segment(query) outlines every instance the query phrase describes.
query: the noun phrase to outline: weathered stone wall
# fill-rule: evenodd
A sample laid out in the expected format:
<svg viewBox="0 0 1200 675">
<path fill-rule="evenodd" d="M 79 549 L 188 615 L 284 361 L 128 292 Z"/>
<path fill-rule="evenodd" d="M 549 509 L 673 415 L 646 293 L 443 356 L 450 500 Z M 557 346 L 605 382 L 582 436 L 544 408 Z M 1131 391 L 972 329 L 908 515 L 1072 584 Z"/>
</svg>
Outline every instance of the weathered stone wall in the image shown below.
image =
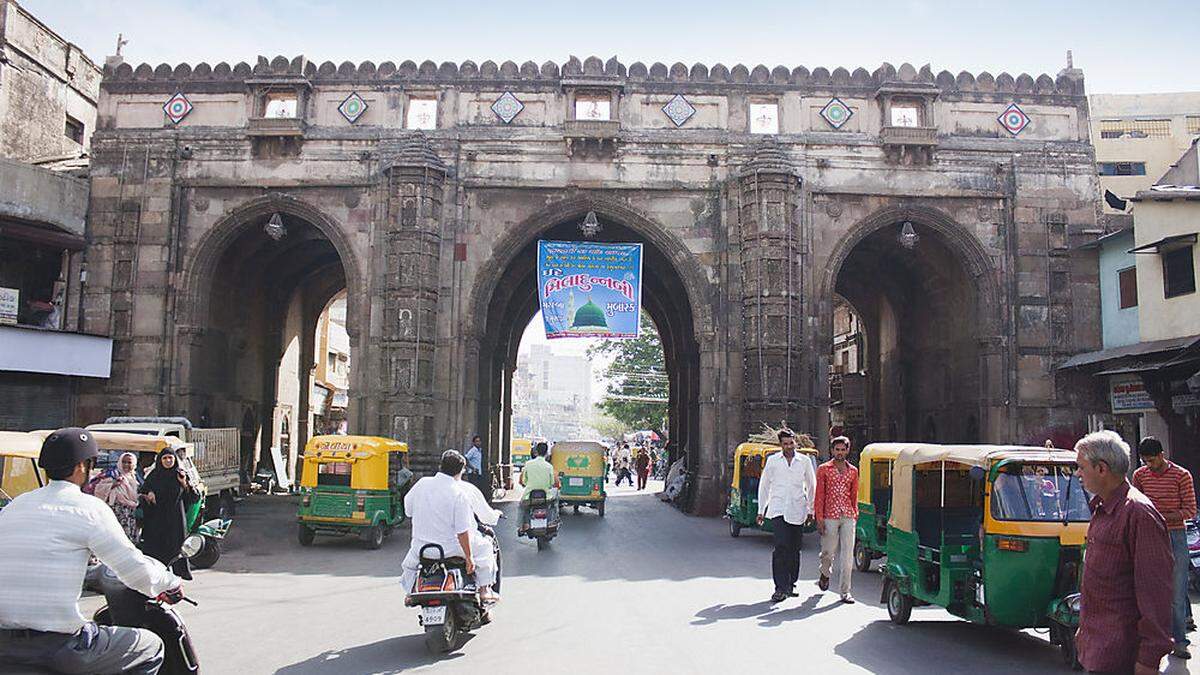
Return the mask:
<svg viewBox="0 0 1200 675">
<path fill-rule="evenodd" d="M 688 307 L 687 335 L 669 356 L 681 368 L 672 388 L 698 487 L 696 509 L 714 513 L 722 498 L 731 448 L 761 422 L 787 421 L 822 438 L 826 435 L 833 297 L 843 263 L 871 235 L 910 219 L 955 257 L 966 287 L 954 291 L 973 315 L 970 338 L 949 340 L 955 404 L 977 407 L 981 437 L 996 442 L 1024 441 L 1083 416 L 1054 370 L 1062 355 L 1098 345 L 1096 279 L 1069 251 L 1095 224 L 1096 189 L 1082 76 L 953 75 L 905 66 L 866 71 L 633 64 L 572 59 L 565 64 L 321 64 L 280 58 L 255 65 L 120 66 L 105 73 L 95 148 L 87 321 L 117 339 L 113 381 L 86 404 L 98 409 L 195 414 L 213 395 L 194 386 L 205 367 L 194 346 L 205 341 L 216 264 L 235 237 L 277 212 L 311 223 L 337 249 L 349 288 L 348 327 L 353 345 L 351 431 L 394 435 L 412 443 L 418 466 L 427 467 L 440 448 L 462 446 L 470 434 L 496 422 L 505 355 L 480 354 L 509 338 L 493 334 L 505 318 L 488 315 L 494 296 L 514 292 L 519 252 L 548 229 L 580 220 L 589 209 L 645 242 L 660 258 L 658 312 L 670 317 L 670 306 Z M 917 141 L 898 140 L 886 111 L 894 97 L 913 97 L 926 105 Z M 614 103 L 612 121 L 591 127 L 573 119 L 571 100 L 579 91 L 607 93 Z M 297 91 L 299 120 L 262 120 L 259 94 L 269 88 Z M 749 133 L 748 105 L 766 100 L 779 105 L 780 134 L 770 138 Z M 437 128 L 417 133 L 404 127 L 409 102 L 422 96 L 438 100 Z M 194 108 L 178 125 L 164 118 L 162 104 L 180 90 Z M 996 119 L 1013 102 L 1031 119 L 1017 135 L 1003 128 Z M 661 108 L 679 93 L 697 110 L 678 127 Z M 836 130 L 819 112 L 836 96 L 854 113 Z M 507 91 L 525 107 L 508 124 L 489 108 Z M 369 106 L 353 124 L 336 111 L 353 91 Z M 937 327 L 921 326 L 921 348 L 937 348 Z M 527 299 L 513 297 L 513 315 L 529 311 Z M 956 410 L 929 405 L 939 415 L 954 416 Z"/>
</svg>

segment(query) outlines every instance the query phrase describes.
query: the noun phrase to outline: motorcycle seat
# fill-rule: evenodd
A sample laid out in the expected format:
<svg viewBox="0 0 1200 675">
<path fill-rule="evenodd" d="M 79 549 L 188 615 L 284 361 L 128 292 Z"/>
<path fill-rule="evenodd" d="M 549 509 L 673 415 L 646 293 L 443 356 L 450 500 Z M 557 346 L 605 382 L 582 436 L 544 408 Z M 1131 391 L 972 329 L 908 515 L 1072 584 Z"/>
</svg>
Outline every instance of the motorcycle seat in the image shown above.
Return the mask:
<svg viewBox="0 0 1200 675">
<path fill-rule="evenodd" d="M 426 566 L 439 564 L 443 564 L 450 568 L 465 568 L 466 560 L 460 556 L 453 556 L 444 558 L 430 558 L 422 557 L 420 561 L 422 566 Z"/>
</svg>

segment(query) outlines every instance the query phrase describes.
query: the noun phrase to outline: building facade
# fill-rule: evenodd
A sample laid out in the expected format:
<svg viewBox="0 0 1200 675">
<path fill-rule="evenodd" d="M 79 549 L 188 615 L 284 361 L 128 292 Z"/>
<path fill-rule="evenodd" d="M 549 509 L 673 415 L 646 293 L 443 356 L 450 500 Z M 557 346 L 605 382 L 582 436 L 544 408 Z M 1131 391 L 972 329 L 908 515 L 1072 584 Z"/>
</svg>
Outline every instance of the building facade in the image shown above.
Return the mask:
<svg viewBox="0 0 1200 675">
<path fill-rule="evenodd" d="M 249 64 L 107 67 L 93 147 L 90 271 L 83 321 L 114 338 L 113 377 L 81 403 L 91 414 L 211 411 L 214 425 L 248 423 L 261 438 L 275 400 L 285 310 L 297 292 L 314 308 L 345 289 L 351 351 L 350 431 L 390 435 L 409 442 L 417 469 L 429 469 L 438 451 L 479 430 L 487 448 L 508 448 L 514 374 L 521 333 L 537 309 L 534 256 L 538 238 L 643 242 L 644 304 L 660 331 L 670 380 L 670 452 L 689 459 L 691 506 L 704 514 L 719 511 L 732 449 L 763 422 L 788 424 L 823 439 L 829 427 L 829 362 L 835 295 L 854 306 L 866 335 L 863 359 L 875 395 L 863 439 L 1039 441 L 1055 430 L 1080 428 L 1087 405 L 1058 364 L 1070 354 L 1100 346 L 1096 268 L 1071 248 L 1095 234 L 1097 185 L 1082 74 L 1069 68 L 1055 77 L 954 73 L 885 64 L 876 70 L 647 64 L 572 58 L 565 63 L 322 63 L 280 57 Z M 597 216 L 598 232 L 578 227 L 590 212 Z"/>
<path fill-rule="evenodd" d="M 513 415 L 528 420 L 529 427 L 526 432 L 530 437 L 545 438 L 553 441 L 581 439 L 586 437 L 594 413 L 591 395 L 592 379 L 591 363 L 586 356 L 556 353 L 552 345 L 534 344 L 517 357 L 517 368 L 512 385 L 514 390 Z"/>
</svg>

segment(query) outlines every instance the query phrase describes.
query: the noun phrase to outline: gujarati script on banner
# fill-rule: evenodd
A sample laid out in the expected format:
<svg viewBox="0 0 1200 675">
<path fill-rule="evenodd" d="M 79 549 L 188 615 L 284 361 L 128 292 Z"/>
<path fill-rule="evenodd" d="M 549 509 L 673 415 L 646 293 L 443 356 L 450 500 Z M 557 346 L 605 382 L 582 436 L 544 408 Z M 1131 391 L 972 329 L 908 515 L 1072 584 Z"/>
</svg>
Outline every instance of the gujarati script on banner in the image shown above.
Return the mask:
<svg viewBox="0 0 1200 675">
<path fill-rule="evenodd" d="M 538 294 L 547 338 L 587 337 L 638 338 L 640 322 L 642 244 L 548 241 L 538 241 Z"/>
</svg>

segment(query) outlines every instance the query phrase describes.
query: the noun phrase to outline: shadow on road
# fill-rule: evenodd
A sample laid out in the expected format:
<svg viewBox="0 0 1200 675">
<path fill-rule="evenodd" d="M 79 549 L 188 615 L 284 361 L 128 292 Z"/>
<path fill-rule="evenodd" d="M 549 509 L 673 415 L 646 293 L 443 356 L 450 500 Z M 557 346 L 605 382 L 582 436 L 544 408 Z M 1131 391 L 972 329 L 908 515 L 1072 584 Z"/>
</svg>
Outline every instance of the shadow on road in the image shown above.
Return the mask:
<svg viewBox="0 0 1200 675">
<path fill-rule="evenodd" d="M 878 620 L 866 625 L 847 640 L 834 647 L 834 653 L 851 663 L 877 674 L 907 674 L 923 670 L 931 672 L 969 672 L 980 665 L 1008 662 L 1019 659 L 1021 669 L 1035 672 L 1043 668 L 1062 667 L 1058 649 L 1044 639 L 1017 631 L 974 624 L 958 620 L 922 620 L 914 613 L 913 619 L 908 625 L 898 626 L 887 620 Z M 954 649 L 946 649 L 947 644 L 955 645 Z"/>
<path fill-rule="evenodd" d="M 356 673 L 391 674 L 400 673 L 415 667 L 451 662 L 464 656 L 462 649 L 449 654 L 436 656 L 429 654 L 424 643 L 424 635 L 408 635 L 338 650 L 330 650 L 300 662 L 286 666 L 275 671 L 276 675 L 304 675 L 314 673 Z M 476 636 L 468 635 L 464 644 L 468 643 Z"/>
</svg>

